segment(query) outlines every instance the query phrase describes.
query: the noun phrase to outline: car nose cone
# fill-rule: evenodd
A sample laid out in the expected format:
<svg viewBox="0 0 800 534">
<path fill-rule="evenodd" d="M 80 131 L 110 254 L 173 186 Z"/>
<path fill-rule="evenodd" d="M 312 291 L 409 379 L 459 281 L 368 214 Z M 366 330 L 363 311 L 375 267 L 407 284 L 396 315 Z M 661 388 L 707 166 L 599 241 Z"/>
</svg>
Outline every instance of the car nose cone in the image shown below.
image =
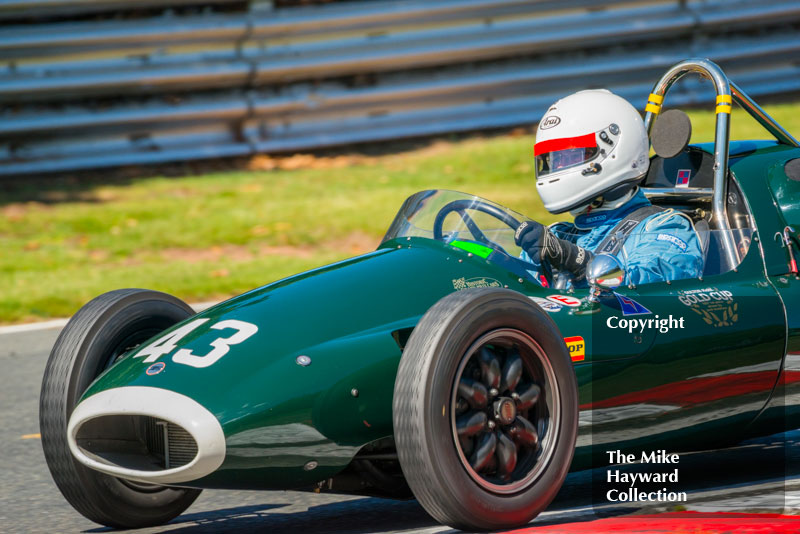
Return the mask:
<svg viewBox="0 0 800 534">
<path fill-rule="evenodd" d="M 126 386 L 102 391 L 89 397 L 75 407 L 68 424 L 68 443 L 73 456 L 83 465 L 113 476 L 146 483 L 163 484 L 176 484 L 199 479 L 215 471 L 223 462 L 226 452 L 225 436 L 217 418 L 203 406 L 188 397 L 172 391 L 154 387 Z"/>
</svg>

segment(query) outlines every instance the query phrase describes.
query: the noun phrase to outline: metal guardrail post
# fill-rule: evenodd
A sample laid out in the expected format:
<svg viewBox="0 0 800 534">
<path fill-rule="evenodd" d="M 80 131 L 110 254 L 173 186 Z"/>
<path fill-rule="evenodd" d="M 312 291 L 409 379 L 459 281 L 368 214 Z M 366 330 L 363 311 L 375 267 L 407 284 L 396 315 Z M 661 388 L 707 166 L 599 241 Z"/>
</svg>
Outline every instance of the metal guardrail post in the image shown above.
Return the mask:
<svg viewBox="0 0 800 534">
<path fill-rule="evenodd" d="M 16 175 L 282 151 L 514 126 L 537 122 L 549 101 L 586 86 L 610 88 L 626 99 L 639 99 L 656 76 L 697 47 L 701 34 L 703 50 L 730 70 L 756 96 L 800 91 L 800 3 L 790 0 L 755 3 L 745 0 L 614 0 L 600 4 L 594 0 L 419 0 L 347 1 L 289 7 L 279 1 L 272 11 L 246 10 L 246 0 L 200 0 L 207 8 L 198 12 L 195 0 L 0 0 L 0 20 L 13 20 L 19 9 L 32 13 L 23 23 L 5 23 L 0 38 L 0 175 Z M 782 142 L 796 146 L 798 142 L 731 83 L 729 94 Z M 696 93 L 673 93 L 670 99 L 679 106 L 698 102 Z M 124 16 L 87 20 L 81 13 L 116 10 Z M 145 16 L 125 17 L 126 10 L 136 10 L 144 4 L 150 7 Z M 36 14 L 48 17 L 32 25 Z"/>
</svg>

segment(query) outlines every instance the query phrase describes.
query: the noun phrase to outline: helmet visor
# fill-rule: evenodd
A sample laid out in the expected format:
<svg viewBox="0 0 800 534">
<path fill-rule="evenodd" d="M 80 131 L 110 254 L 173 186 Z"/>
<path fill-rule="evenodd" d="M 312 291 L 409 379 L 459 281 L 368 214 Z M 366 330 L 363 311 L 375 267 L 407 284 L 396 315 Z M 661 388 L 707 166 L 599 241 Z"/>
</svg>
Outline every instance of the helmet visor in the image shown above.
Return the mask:
<svg viewBox="0 0 800 534">
<path fill-rule="evenodd" d="M 583 164 L 595 158 L 599 151 L 594 133 L 577 137 L 549 140 L 535 144 L 536 176 L 542 176 Z"/>
</svg>

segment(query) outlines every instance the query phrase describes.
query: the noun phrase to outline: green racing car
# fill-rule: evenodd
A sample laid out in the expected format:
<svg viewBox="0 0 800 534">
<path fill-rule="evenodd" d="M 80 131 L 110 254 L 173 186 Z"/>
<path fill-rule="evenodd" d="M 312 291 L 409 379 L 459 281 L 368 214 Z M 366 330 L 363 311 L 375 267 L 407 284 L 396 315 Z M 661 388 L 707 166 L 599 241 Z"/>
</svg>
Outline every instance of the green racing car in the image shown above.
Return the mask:
<svg viewBox="0 0 800 534">
<path fill-rule="evenodd" d="M 460 529 L 479 530 L 520 527 L 547 508 L 570 470 L 589 468 L 609 451 L 698 450 L 800 427 L 800 282 L 794 257 L 800 244 L 793 228 L 800 228 L 800 145 L 712 62 L 698 58 L 674 65 L 653 88 L 645 119 L 655 153 L 640 187 L 654 205 L 679 210 L 692 218 L 705 251 L 702 277 L 625 286 L 618 260 L 599 254 L 588 268 L 588 288 L 573 288 L 557 275 L 545 283 L 533 275 L 514 240 L 514 231 L 526 217 L 488 200 L 453 191 L 425 190 L 406 199 L 377 251 L 271 283 L 197 313 L 178 298 L 151 290 L 123 289 L 100 295 L 80 309 L 60 334 L 48 361 L 41 392 L 40 423 L 45 458 L 57 486 L 74 509 L 93 521 L 120 529 L 162 524 L 182 513 L 204 488 L 295 489 L 417 499 L 434 519 Z M 688 146 L 688 134 L 656 120 L 666 92 L 678 78 L 695 72 L 715 83 L 718 110 L 715 143 Z M 766 128 L 775 141 L 729 141 L 730 102 L 736 102 Z"/>
</svg>

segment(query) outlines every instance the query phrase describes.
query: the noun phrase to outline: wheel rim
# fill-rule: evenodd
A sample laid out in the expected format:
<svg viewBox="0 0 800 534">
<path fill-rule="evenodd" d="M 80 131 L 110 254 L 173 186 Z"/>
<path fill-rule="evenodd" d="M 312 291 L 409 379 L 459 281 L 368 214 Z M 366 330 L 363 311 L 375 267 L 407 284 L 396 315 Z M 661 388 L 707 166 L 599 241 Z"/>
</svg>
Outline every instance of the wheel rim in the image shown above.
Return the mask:
<svg viewBox="0 0 800 534">
<path fill-rule="evenodd" d="M 98 375 L 112 366 L 116 363 L 126 354 L 130 351 L 136 348 L 143 342 L 154 336 L 164 329 L 160 328 L 149 327 L 133 332 L 125 337 L 117 343 L 113 350 L 109 351 L 109 355 L 101 365 Z"/>
<path fill-rule="evenodd" d="M 491 492 L 505 494 L 518 492 L 529 486 L 539 477 L 553 454 L 560 421 L 558 386 L 552 366 L 539 344 L 525 333 L 514 329 L 497 329 L 483 335 L 469 347 L 461 361 L 454 380 L 451 397 L 451 424 L 453 440 L 463 467 L 474 481 Z"/>
</svg>

